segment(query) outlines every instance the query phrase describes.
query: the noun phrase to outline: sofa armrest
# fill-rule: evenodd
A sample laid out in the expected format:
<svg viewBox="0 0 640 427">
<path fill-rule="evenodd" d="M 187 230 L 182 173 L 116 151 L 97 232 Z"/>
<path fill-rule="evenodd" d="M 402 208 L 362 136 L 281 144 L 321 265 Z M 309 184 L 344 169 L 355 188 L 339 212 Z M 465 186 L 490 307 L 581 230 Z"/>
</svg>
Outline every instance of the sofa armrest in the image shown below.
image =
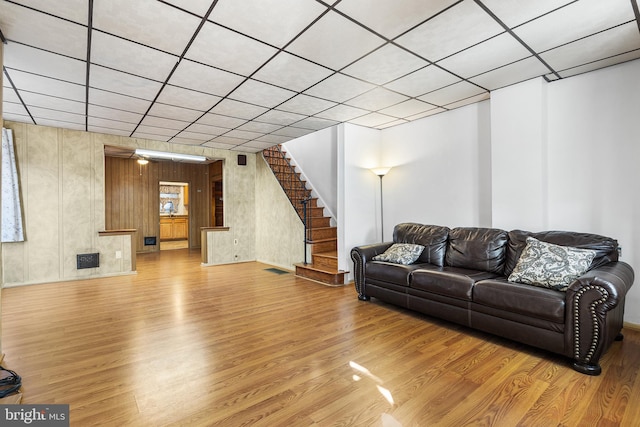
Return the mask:
<svg viewBox="0 0 640 427">
<path fill-rule="evenodd" d="M 384 253 L 394 242 L 386 242 L 384 243 L 379 243 L 355 247 L 351 251 L 351 258 L 354 264 L 354 280 L 355 288 L 358 293 L 360 299 L 364 300 L 367 299 L 364 293 L 364 281 L 366 270 L 366 263 L 376 255 Z"/>
<path fill-rule="evenodd" d="M 613 341 L 620 336 L 623 323 L 624 305 L 625 297 L 634 280 L 634 272 L 630 265 L 624 262 L 618 261 L 609 263 L 587 272 L 572 283 L 566 293 L 566 301 L 565 344 L 575 360 L 574 365 L 575 369 L 588 374 L 596 375 L 600 373 L 599 359 Z"/>
</svg>

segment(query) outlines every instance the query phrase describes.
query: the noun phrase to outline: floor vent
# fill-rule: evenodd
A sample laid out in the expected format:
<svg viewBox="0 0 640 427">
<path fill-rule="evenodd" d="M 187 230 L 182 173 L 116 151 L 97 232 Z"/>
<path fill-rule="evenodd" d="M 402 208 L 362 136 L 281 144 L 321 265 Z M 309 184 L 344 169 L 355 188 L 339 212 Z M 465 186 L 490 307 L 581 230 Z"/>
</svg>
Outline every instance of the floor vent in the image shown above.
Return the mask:
<svg viewBox="0 0 640 427">
<path fill-rule="evenodd" d="M 95 268 L 99 267 L 99 253 L 88 253 L 84 254 L 77 254 L 77 269 Z"/>
<path fill-rule="evenodd" d="M 149 237 L 145 236 L 144 239 L 144 245 L 147 246 L 152 246 L 156 245 L 156 237 L 154 236 Z"/>
<path fill-rule="evenodd" d="M 280 275 L 285 274 L 287 274 L 290 272 L 276 268 L 268 268 L 264 270 L 270 272 Z"/>
</svg>

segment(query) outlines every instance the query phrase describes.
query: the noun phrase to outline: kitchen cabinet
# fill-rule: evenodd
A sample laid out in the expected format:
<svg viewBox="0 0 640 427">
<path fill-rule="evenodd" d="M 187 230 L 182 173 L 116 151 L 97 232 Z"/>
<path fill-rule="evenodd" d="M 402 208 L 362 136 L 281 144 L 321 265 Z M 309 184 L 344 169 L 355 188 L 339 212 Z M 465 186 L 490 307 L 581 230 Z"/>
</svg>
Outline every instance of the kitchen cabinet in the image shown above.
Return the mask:
<svg viewBox="0 0 640 427">
<path fill-rule="evenodd" d="M 171 217 L 161 216 L 160 221 L 160 240 L 183 240 L 188 239 L 188 217 L 184 216 L 173 216 Z"/>
</svg>

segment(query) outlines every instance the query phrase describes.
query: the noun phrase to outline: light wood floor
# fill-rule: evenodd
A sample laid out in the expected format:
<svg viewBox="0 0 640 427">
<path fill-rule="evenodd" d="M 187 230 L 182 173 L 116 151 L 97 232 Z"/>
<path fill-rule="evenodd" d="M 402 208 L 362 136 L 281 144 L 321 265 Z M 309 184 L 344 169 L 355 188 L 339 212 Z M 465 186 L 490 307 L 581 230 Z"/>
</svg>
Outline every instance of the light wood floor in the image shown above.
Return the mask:
<svg viewBox="0 0 640 427">
<path fill-rule="evenodd" d="M 138 256 L 138 275 L 3 289 L 2 305 L 4 365 L 23 376 L 23 403 L 70 403 L 71 426 L 153 426 L 176 425 L 201 426 L 461 426 L 468 425 L 521 426 L 640 426 L 640 331 L 625 331 L 625 341 L 616 343 L 602 362 L 603 374 L 595 378 L 574 372 L 563 358 L 383 304 L 358 301 L 352 286 L 329 287 L 266 270 L 271 267 L 257 262 L 202 268 L 198 251 L 176 250 Z"/>
</svg>

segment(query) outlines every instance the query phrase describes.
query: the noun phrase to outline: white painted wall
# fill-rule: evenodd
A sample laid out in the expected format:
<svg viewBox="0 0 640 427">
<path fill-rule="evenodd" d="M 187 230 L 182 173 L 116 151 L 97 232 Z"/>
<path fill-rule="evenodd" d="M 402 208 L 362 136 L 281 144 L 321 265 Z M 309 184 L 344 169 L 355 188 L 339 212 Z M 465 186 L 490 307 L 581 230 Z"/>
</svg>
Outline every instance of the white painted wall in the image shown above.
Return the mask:
<svg viewBox="0 0 640 427">
<path fill-rule="evenodd" d="M 327 210 L 325 214 L 337 219 L 337 127 L 331 127 L 293 140 L 283 144 L 284 149 L 291 158 L 294 165 L 307 181 L 307 187 L 312 189 L 314 196 L 318 197 L 320 204 Z"/>
<path fill-rule="evenodd" d="M 520 229 L 535 231 L 547 229 L 548 224 L 547 115 L 547 83 L 540 78 L 492 92 L 491 101 L 492 202 L 493 226 L 507 230 Z"/>
<path fill-rule="evenodd" d="M 350 252 L 353 247 L 368 243 L 379 242 L 381 238 L 380 231 L 380 216 L 379 179 L 370 169 L 381 165 L 381 133 L 377 130 L 349 124 L 342 124 L 337 127 L 338 167 L 338 232 L 339 268 L 349 272 L 353 271 Z M 352 280 L 352 275 L 348 273 L 347 278 Z"/>
<path fill-rule="evenodd" d="M 640 59 L 578 76 L 549 85 L 548 137 L 549 227 L 598 233 L 616 238 L 622 248 L 622 259 L 633 266 L 637 277 L 635 286 L 628 293 L 624 321 L 640 325 L 640 209 L 640 107 Z"/>
<path fill-rule="evenodd" d="M 384 202 L 385 236 L 391 236 L 395 224 L 407 221 L 450 226 L 491 226 L 491 204 L 490 103 L 485 101 L 381 131 L 384 164 L 394 167 L 384 179 Z"/>
</svg>

